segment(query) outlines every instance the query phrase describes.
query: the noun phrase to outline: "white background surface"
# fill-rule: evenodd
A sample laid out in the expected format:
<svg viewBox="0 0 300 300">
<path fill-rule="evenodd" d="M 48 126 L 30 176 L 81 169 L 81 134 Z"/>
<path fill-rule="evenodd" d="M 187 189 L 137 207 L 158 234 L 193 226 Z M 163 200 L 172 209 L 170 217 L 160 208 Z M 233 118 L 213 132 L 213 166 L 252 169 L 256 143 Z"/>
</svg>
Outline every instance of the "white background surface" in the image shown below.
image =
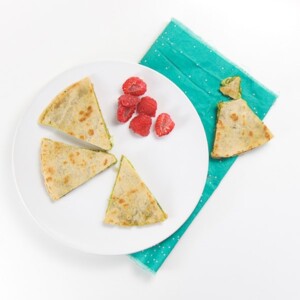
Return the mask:
<svg viewBox="0 0 300 300">
<path fill-rule="evenodd" d="M 273 299 L 300 299 L 300 202 L 299 123 L 300 99 L 299 95 L 300 45 L 300 2 L 296 0 L 270 1 L 195 1 L 189 0 L 115 1 L 70 1 L 34 1 L 8 1 L 0 0 L 0 42 L 1 127 L 0 228 L 0 299 L 56 299 L 172 299 Z M 18 120 L 37 92 L 50 80 L 59 73 L 76 65 L 97 60 L 112 59 L 138 62 L 172 17 L 177 18 L 219 51 L 280 95 L 265 121 L 275 135 L 274 139 L 262 149 L 240 157 L 159 271 L 155 276 L 143 270 L 125 256 L 98 256 L 84 254 L 65 247 L 52 240 L 33 222 L 19 200 L 13 181 L 11 170 L 11 153 L 12 139 Z"/>
</svg>

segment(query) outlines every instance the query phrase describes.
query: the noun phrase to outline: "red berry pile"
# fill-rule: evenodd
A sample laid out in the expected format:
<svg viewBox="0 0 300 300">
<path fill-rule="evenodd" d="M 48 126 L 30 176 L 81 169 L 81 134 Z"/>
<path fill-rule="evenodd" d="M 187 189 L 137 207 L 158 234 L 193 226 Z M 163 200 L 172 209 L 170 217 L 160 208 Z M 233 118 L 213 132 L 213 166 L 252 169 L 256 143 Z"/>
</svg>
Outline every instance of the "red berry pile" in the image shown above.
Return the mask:
<svg viewBox="0 0 300 300">
<path fill-rule="evenodd" d="M 143 80 L 138 77 L 130 77 L 123 83 L 122 88 L 124 94 L 119 97 L 118 101 L 117 118 L 120 123 L 125 123 L 131 119 L 129 127 L 133 132 L 139 135 L 144 137 L 149 135 L 152 124 L 152 118 L 156 117 L 157 105 L 157 101 L 149 96 L 138 97 L 145 94 L 147 90 L 147 84 Z M 166 113 L 161 113 L 156 119 L 154 127 L 156 135 L 159 137 L 169 134 L 173 129 L 175 124 L 170 115 Z M 137 115 L 133 117 L 134 113 Z"/>
</svg>

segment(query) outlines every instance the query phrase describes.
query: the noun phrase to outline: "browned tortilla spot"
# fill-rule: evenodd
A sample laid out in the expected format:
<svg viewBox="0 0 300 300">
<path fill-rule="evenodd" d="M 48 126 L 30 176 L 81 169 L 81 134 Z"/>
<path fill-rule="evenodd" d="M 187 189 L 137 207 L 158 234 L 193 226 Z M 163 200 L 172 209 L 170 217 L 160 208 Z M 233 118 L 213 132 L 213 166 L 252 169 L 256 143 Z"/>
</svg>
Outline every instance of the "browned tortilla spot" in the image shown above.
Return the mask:
<svg viewBox="0 0 300 300">
<path fill-rule="evenodd" d="M 67 184 L 69 181 L 69 176 L 68 175 L 64 177 L 64 184 Z"/>
<path fill-rule="evenodd" d="M 74 154 L 72 153 L 70 153 L 69 156 L 69 161 L 73 164 L 75 164 Z"/>
<path fill-rule="evenodd" d="M 88 119 L 91 115 L 93 111 L 92 107 L 90 106 L 88 106 L 86 112 L 82 111 L 81 110 L 80 115 L 82 115 L 84 116 L 80 118 L 79 121 L 82 122 Z"/>
<path fill-rule="evenodd" d="M 129 194 L 127 195 L 130 195 L 135 193 L 139 190 L 135 189 L 133 189 L 127 193 Z"/>
<path fill-rule="evenodd" d="M 224 126 L 222 121 L 220 120 L 218 120 L 218 125 L 223 128 Z"/>
<path fill-rule="evenodd" d="M 55 173 L 55 169 L 51 167 L 50 167 L 47 169 L 48 173 L 53 174 Z"/>
<path fill-rule="evenodd" d="M 59 151 L 61 149 L 61 145 L 59 143 L 55 143 L 54 146 L 55 151 Z"/>
<path fill-rule="evenodd" d="M 233 113 L 230 115 L 230 117 L 233 121 L 237 121 L 238 119 L 238 118 L 237 114 Z"/>
<path fill-rule="evenodd" d="M 62 104 L 63 100 L 62 98 L 61 100 L 56 102 L 54 106 L 55 109 L 60 108 L 58 107 Z"/>
</svg>

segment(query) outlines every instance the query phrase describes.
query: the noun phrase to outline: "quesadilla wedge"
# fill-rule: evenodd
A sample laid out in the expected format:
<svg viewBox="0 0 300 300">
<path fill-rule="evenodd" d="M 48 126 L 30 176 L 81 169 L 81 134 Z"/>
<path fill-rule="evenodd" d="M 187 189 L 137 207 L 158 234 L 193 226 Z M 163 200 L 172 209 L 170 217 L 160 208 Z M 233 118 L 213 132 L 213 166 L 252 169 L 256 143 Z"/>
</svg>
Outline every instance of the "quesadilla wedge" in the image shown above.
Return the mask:
<svg viewBox="0 0 300 300">
<path fill-rule="evenodd" d="M 112 148 L 112 144 L 110 140 L 110 135 L 102 115 L 94 90 L 93 86 L 89 78 L 85 78 L 68 87 L 54 98 L 42 113 L 39 118 L 39 123 L 42 125 L 50 126 L 76 138 L 96 146 L 104 150 L 109 150 Z"/>
<path fill-rule="evenodd" d="M 237 99 L 241 98 L 241 89 L 240 85 L 241 83 L 241 79 L 239 76 L 235 76 L 233 77 L 229 77 L 223 80 L 222 79 L 220 90 L 224 95 L 228 96 L 233 99 Z"/>
<path fill-rule="evenodd" d="M 114 155 L 101 151 L 94 151 L 85 149 L 44 138 L 41 140 L 41 166 L 45 184 L 48 193 L 52 200 L 57 200 L 101 172 L 113 165 L 117 161 Z"/>
<path fill-rule="evenodd" d="M 167 214 L 162 209 L 148 188 L 137 173 L 133 166 L 125 156 L 122 156 L 119 169 L 111 195 L 109 201 L 104 220 L 104 223 L 121 226 L 140 226 L 162 222 L 167 218 Z"/>
<path fill-rule="evenodd" d="M 251 109 L 243 99 L 238 99 L 225 102 L 220 102 L 218 105 L 218 112 L 215 136 L 213 149 L 211 155 L 214 158 L 223 158 L 235 156 L 267 143 L 273 136 L 269 129 L 266 126 Z"/>
</svg>

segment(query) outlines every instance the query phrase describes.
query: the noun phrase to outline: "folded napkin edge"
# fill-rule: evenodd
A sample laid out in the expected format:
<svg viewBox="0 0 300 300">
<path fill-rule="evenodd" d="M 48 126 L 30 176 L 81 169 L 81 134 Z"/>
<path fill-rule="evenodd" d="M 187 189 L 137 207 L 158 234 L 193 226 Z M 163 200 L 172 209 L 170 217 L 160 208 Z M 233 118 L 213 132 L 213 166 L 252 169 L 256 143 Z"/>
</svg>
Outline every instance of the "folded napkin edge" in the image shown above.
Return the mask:
<svg viewBox="0 0 300 300">
<path fill-rule="evenodd" d="M 157 272 L 157 270 L 152 269 L 146 264 L 145 264 L 140 260 L 134 256 L 134 253 L 130 254 L 128 256 L 133 262 L 144 270 L 150 272 L 150 274 L 155 275 Z"/>
</svg>

